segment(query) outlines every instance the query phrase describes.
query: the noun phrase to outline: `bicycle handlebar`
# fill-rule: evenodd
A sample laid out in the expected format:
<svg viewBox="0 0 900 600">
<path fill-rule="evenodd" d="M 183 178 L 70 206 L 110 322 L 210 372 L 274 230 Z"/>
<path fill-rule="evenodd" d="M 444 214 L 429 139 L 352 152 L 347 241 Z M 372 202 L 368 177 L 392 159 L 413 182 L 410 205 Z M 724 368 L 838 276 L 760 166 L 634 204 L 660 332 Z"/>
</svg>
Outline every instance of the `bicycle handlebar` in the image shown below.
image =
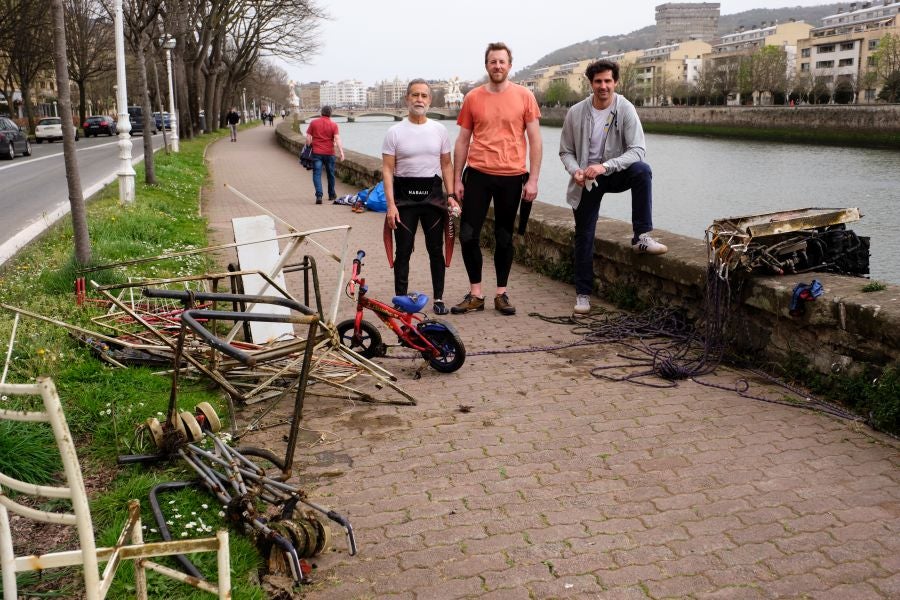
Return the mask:
<svg viewBox="0 0 900 600">
<path fill-rule="evenodd" d="M 362 260 L 365 256 L 365 252 L 361 249 L 357 251 L 356 258 L 353 259 L 352 265 L 351 280 L 350 278 L 351 292 L 353 291 L 352 285 L 356 280 L 361 271 L 363 265 Z"/>
</svg>

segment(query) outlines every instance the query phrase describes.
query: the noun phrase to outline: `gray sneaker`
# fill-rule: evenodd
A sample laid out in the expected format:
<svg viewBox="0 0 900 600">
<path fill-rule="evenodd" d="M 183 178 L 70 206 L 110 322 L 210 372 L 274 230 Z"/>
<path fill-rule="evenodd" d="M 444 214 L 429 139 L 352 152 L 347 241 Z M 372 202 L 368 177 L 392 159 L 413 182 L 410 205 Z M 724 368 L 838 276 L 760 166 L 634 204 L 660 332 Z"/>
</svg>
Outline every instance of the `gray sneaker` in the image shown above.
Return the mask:
<svg viewBox="0 0 900 600">
<path fill-rule="evenodd" d="M 590 313 L 591 309 L 590 296 L 588 295 L 578 294 L 576 297 L 576 302 L 574 308 L 574 314 L 586 314 Z"/>
</svg>

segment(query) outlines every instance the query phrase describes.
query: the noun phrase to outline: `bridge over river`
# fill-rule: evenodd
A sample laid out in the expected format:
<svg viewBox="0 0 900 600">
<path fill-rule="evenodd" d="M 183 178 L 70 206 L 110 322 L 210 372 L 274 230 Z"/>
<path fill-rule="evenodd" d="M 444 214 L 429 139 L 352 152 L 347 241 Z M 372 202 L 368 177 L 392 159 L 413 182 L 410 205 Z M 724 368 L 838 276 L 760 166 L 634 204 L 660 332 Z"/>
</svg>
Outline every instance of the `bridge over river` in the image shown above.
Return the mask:
<svg viewBox="0 0 900 600">
<path fill-rule="evenodd" d="M 371 108 L 347 110 L 346 109 L 334 108 L 332 115 L 333 118 L 341 117 L 346 118 L 348 122 L 352 122 L 361 117 L 390 117 L 397 121 L 401 121 L 407 116 L 408 112 L 406 108 L 399 109 L 391 108 Z M 427 114 L 427 117 L 438 120 L 455 120 L 458 114 L 458 109 L 438 108 L 430 108 Z M 319 115 L 320 111 L 316 109 L 302 109 L 298 111 L 298 117 L 301 122 L 305 123 Z"/>
</svg>

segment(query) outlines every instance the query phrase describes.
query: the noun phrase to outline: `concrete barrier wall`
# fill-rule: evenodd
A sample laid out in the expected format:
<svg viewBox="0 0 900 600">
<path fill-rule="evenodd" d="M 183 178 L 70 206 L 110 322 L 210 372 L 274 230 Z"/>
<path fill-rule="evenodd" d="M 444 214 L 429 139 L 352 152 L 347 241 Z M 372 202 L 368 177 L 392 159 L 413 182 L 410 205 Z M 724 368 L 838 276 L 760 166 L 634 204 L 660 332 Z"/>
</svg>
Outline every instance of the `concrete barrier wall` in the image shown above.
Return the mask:
<svg viewBox="0 0 900 600">
<path fill-rule="evenodd" d="M 865 279 L 816 273 L 775 277 L 754 277 L 732 283 L 735 294 L 731 324 L 736 349 L 763 361 L 783 361 L 794 353 L 803 356 L 820 372 L 857 372 L 862 368 L 900 365 L 900 286 L 892 285 L 881 291 L 864 293 Z M 656 258 L 632 253 L 630 242 L 632 235 L 630 223 L 601 218 L 598 224 L 594 256 L 597 287 L 627 290 L 646 302 L 678 307 L 694 319 L 702 317 L 707 273 L 706 244 L 701 240 L 657 230 L 658 238 L 670 248 L 668 254 Z M 516 235 L 516 260 L 548 276 L 565 281 L 572 281 L 574 223 L 571 210 L 536 201 L 525 237 Z M 369 187 L 381 179 L 381 159 L 345 150 L 346 160 L 338 163 L 338 174 L 342 179 L 359 187 Z M 806 314 L 792 318 L 788 310 L 794 285 L 808 282 L 817 278 L 825 288 L 825 294 L 814 302 L 807 303 Z M 304 144 L 302 137 L 291 131 L 289 124 L 278 124 L 279 144 L 296 154 Z M 487 222 L 481 243 L 490 248 L 492 224 Z"/>
</svg>

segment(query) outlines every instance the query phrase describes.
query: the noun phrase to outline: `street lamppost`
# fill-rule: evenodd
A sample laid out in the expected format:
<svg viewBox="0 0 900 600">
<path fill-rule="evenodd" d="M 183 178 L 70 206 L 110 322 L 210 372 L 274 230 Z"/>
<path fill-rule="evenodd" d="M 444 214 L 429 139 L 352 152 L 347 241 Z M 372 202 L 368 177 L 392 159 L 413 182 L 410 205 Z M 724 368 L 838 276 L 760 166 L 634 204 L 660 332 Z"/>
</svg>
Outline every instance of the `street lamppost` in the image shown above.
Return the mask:
<svg viewBox="0 0 900 600">
<path fill-rule="evenodd" d="M 127 106 L 124 35 L 123 0 L 115 0 L 114 9 L 115 43 L 117 83 L 116 90 L 118 117 L 117 121 L 119 156 L 119 169 L 118 174 L 120 203 L 127 204 L 133 203 L 135 198 L 135 172 L 132 165 L 132 143 L 130 139 L 131 126 Z"/>
<path fill-rule="evenodd" d="M 242 88 L 242 122 L 246 122 L 247 118 L 246 92 L 246 88 Z"/>
<path fill-rule="evenodd" d="M 170 135 L 172 152 L 179 153 L 179 148 L 178 119 L 175 107 L 173 77 L 171 51 L 176 47 L 176 41 L 174 37 L 168 36 L 164 42 L 163 47 L 166 51 L 166 56 L 168 77 L 169 105 L 171 136 Z M 163 119 L 163 128 L 165 128 L 165 119 Z"/>
</svg>

